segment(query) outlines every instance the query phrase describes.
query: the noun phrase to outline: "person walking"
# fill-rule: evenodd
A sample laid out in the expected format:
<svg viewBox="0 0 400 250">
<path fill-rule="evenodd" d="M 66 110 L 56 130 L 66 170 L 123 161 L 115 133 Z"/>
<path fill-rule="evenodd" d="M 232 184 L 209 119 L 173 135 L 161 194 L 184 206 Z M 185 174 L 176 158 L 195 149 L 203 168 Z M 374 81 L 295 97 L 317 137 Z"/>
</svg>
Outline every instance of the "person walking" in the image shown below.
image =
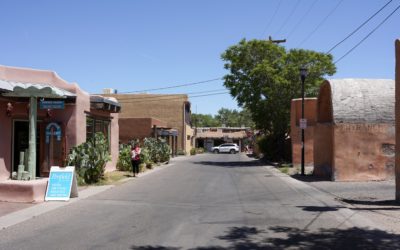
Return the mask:
<svg viewBox="0 0 400 250">
<path fill-rule="evenodd" d="M 140 152 L 141 150 L 138 144 L 135 144 L 135 145 L 131 147 L 131 162 L 133 175 L 134 177 L 139 174 L 140 155 Z"/>
</svg>

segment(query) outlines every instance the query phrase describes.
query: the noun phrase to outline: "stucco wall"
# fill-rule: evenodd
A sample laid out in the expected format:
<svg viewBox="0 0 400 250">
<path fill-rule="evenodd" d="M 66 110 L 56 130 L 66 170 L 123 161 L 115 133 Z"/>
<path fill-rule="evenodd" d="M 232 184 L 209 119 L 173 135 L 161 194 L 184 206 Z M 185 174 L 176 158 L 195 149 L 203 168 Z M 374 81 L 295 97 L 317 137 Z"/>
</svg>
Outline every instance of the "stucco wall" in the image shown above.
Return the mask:
<svg viewBox="0 0 400 250">
<path fill-rule="evenodd" d="M 157 119 L 149 118 L 120 118 L 119 121 L 120 135 L 119 133 L 120 143 L 127 143 L 133 139 L 143 139 L 146 137 L 152 137 L 154 132 L 153 130 L 153 126 L 162 127 L 167 127 L 166 123 Z"/>
<path fill-rule="evenodd" d="M 11 119 L 7 116 L 5 111 L 7 106 L 7 101 L 0 101 L 0 156 L 0 180 L 4 180 L 10 178 L 11 158 L 11 154 L 12 136 L 12 123 Z"/>
<path fill-rule="evenodd" d="M 187 95 L 169 95 L 147 94 L 107 94 L 106 96 L 110 96 L 116 98 L 122 106 L 120 116 L 121 119 L 126 118 L 137 118 L 152 117 L 167 123 L 168 127 L 178 130 L 178 150 L 184 150 L 185 145 L 184 116 L 183 114 L 184 110 L 184 104 L 188 99 Z"/>
<path fill-rule="evenodd" d="M 395 153 L 394 149 L 395 139 L 395 129 L 394 124 L 336 124 L 334 131 L 334 158 L 333 179 L 339 181 L 383 180 L 389 179 L 394 177 L 394 160 Z"/>
<path fill-rule="evenodd" d="M 332 124 L 328 123 L 317 123 L 314 129 L 314 155 L 313 153 L 314 159 L 314 170 L 313 174 L 319 177 L 330 178 L 331 176 L 333 165 L 333 153 L 334 149 L 333 144 L 333 129 Z"/>
<path fill-rule="evenodd" d="M 313 164 L 314 133 L 314 129 L 316 122 L 316 112 L 317 98 L 305 98 L 304 106 L 304 116 L 307 121 L 307 127 L 304 131 L 305 137 L 305 164 Z M 301 130 L 299 126 L 299 121 L 301 117 L 302 99 L 293 99 L 291 102 L 291 132 L 292 154 L 292 161 L 293 165 L 297 165 L 301 164 Z"/>
<path fill-rule="evenodd" d="M 88 93 L 80 89 L 78 85 L 74 83 L 69 83 L 62 79 L 54 72 L 44 70 L 40 70 L 0 66 L 0 79 L 18 82 L 39 83 L 49 84 L 71 92 L 76 94 L 76 98 L 75 103 L 66 103 L 64 110 L 52 110 L 52 117 L 47 119 L 45 110 L 38 110 L 38 119 L 45 121 L 51 121 L 60 122 L 65 128 L 65 142 L 64 149 L 66 154 L 69 152 L 70 148 L 86 141 L 86 112 L 90 112 L 90 99 Z M 4 112 L 0 112 L 0 136 L 1 140 L 0 147 L 0 179 L 8 179 L 10 175 L 12 161 L 11 157 L 12 153 L 12 120 L 17 119 L 28 120 L 28 114 L 26 108 L 27 103 L 16 103 L 14 99 L 10 99 L 14 106 L 13 114 L 11 118 L 5 115 L 6 104 L 10 101 L 4 100 L 0 101 L 0 107 L 4 107 Z M 114 119 L 111 124 L 112 142 L 111 141 L 112 162 L 107 165 L 107 170 L 115 169 L 116 164 L 118 157 L 118 114 L 113 114 Z"/>
<path fill-rule="evenodd" d="M 186 140 L 185 145 L 186 143 L 185 148 L 186 154 L 189 154 L 191 149 L 194 147 L 194 139 L 193 137 L 194 133 L 194 129 L 192 128 L 188 125 L 186 125 L 186 130 L 185 128 L 186 134 Z M 193 141 L 193 147 L 192 144 L 192 139 Z"/>
<path fill-rule="evenodd" d="M 396 88 L 395 100 L 396 98 L 395 105 L 396 127 L 396 160 L 395 158 L 396 164 L 395 163 L 396 167 L 395 166 L 396 172 L 396 200 L 400 202 L 400 40 L 396 40 L 395 43 L 396 65 Z"/>
</svg>

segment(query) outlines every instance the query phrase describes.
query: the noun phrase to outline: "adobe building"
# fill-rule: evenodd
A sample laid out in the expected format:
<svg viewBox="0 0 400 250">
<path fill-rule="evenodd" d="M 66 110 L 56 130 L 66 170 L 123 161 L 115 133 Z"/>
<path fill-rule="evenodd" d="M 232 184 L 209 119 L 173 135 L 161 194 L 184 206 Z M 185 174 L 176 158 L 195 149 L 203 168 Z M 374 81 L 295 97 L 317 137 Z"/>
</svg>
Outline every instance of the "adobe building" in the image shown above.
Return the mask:
<svg viewBox="0 0 400 250">
<path fill-rule="evenodd" d="M 120 107 L 116 100 L 99 96 L 92 96 L 80 89 L 76 83 L 69 83 L 59 77 L 55 72 L 14 67 L 0 66 L 0 186 L 0 200 L 29 202 L 43 200 L 49 173 L 51 166 L 64 166 L 66 157 L 72 147 L 82 143 L 97 132 L 103 132 L 109 140 L 112 159 L 106 166 L 106 171 L 114 170 L 118 159 L 118 114 Z M 13 172 L 19 172 L 19 165 L 23 165 L 21 171 L 27 171 L 30 181 L 10 180 Z"/>
<path fill-rule="evenodd" d="M 156 138 L 163 138 L 167 142 L 171 149 L 172 156 L 177 155 L 178 135 L 178 131 L 175 129 L 169 128 L 166 122 L 153 118 L 124 118 L 119 120 L 119 125 L 120 135 L 119 137 L 120 143 L 129 143 L 133 138 L 138 139 L 141 141 L 145 138 L 151 137 Z"/>
<path fill-rule="evenodd" d="M 334 181 L 353 181 L 382 180 L 394 178 L 395 128 L 394 103 L 395 85 L 393 80 L 367 79 L 339 79 L 337 80 L 327 80 L 321 85 L 317 103 L 317 121 L 314 134 L 314 174 L 318 176 L 327 177 Z"/>
<path fill-rule="evenodd" d="M 211 151 L 211 147 L 217 146 L 223 143 L 236 143 L 242 151 L 245 139 L 250 137 L 250 128 L 242 127 L 201 127 L 196 129 L 196 143 L 196 147 L 204 148 L 207 151 Z"/>
<path fill-rule="evenodd" d="M 161 136 L 169 140 L 170 145 L 176 151 L 188 154 L 194 143 L 194 131 L 191 126 L 191 107 L 187 95 L 183 94 L 105 94 L 104 95 L 116 98 L 121 105 L 122 109 L 119 118 L 119 122 L 121 127 L 120 134 L 120 142 L 126 142 L 133 139 L 147 137 Z M 155 134 L 154 130 L 155 128 L 158 132 Z"/>
<path fill-rule="evenodd" d="M 314 158 L 314 129 L 316 122 L 316 116 L 317 98 L 304 98 L 304 117 L 307 121 L 307 127 L 304 129 L 305 147 L 304 159 L 305 165 L 312 165 Z M 301 136 L 300 120 L 302 116 L 302 99 L 301 98 L 297 99 L 293 99 L 291 102 L 291 116 L 290 133 L 292 148 L 292 163 L 294 166 L 302 164 L 301 163 L 302 141 Z"/>
<path fill-rule="evenodd" d="M 396 65 L 396 77 L 395 75 L 396 83 L 395 111 L 396 115 L 396 142 L 397 148 L 396 146 L 395 172 L 396 178 L 395 176 L 396 184 L 396 201 L 400 201 L 400 147 L 399 149 L 400 141 L 400 40 L 396 40 L 395 43 Z"/>
</svg>

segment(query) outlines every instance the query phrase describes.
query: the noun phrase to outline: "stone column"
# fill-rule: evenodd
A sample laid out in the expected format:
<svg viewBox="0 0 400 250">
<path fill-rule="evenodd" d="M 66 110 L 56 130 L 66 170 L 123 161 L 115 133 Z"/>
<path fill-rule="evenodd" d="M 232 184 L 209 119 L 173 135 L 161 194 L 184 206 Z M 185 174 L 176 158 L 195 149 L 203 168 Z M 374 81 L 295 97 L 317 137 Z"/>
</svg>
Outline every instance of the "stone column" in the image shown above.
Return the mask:
<svg viewBox="0 0 400 250">
<path fill-rule="evenodd" d="M 396 129 L 396 146 L 395 163 L 396 195 L 396 201 L 400 203 L 400 40 L 396 40 L 395 42 L 396 64 L 396 72 L 395 81 L 396 79 L 395 90 L 396 98 L 395 103 L 395 107 Z"/>
</svg>

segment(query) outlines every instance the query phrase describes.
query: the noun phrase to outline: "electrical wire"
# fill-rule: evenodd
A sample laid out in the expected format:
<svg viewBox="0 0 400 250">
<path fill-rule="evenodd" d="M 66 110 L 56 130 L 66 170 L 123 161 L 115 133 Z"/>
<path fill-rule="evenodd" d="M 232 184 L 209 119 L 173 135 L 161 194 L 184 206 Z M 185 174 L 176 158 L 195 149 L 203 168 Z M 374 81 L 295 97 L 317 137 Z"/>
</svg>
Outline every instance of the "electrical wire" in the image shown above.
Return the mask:
<svg viewBox="0 0 400 250">
<path fill-rule="evenodd" d="M 182 96 L 165 96 L 165 98 L 163 97 L 149 97 L 148 99 L 142 100 L 137 100 L 137 101 L 133 98 L 132 97 L 131 101 L 123 101 L 121 102 L 117 101 L 120 103 L 132 103 L 149 102 L 167 100 L 180 100 L 184 97 Z M 200 95 L 188 96 L 188 98 L 196 98 L 210 96 L 221 95 L 231 93 L 228 91 L 224 91 L 226 92 L 221 92 L 217 93 Z M 117 99 L 118 101 L 118 98 Z"/>
<path fill-rule="evenodd" d="M 290 37 L 297 29 L 307 16 L 309 16 L 309 14 L 318 0 L 314 0 L 313 2 L 308 9 L 293 28 L 288 34 L 287 36 L 288 40 Z"/>
<path fill-rule="evenodd" d="M 279 0 L 277 7 L 275 10 L 273 15 L 265 28 L 262 33 L 261 37 L 264 37 L 266 32 L 270 26 L 280 8 L 282 1 L 283 0 Z"/>
<path fill-rule="evenodd" d="M 344 55 L 334 62 L 334 64 L 338 63 L 340 61 L 344 58 L 354 50 L 361 44 L 371 35 L 382 25 L 399 9 L 400 9 L 400 5 L 398 5 L 385 19 L 381 22 L 370 32 L 359 42 L 344 54 Z"/>
<path fill-rule="evenodd" d="M 298 7 L 301 1 L 302 0 L 297 0 L 297 1 L 294 7 L 288 16 L 280 27 L 276 33 L 278 36 L 279 34 L 284 27 L 285 27 L 287 23 L 293 15 L 296 10 Z"/>
<path fill-rule="evenodd" d="M 306 38 L 301 41 L 297 47 L 299 47 L 311 37 L 315 34 L 315 33 L 327 20 L 337 9 L 341 4 L 343 1 L 344 0 L 340 0 L 330 12 L 324 18 L 316 27 L 313 31 L 306 36 Z"/>
<path fill-rule="evenodd" d="M 366 24 L 371 20 L 392 2 L 394 0 L 390 0 L 376 12 L 359 26 L 347 36 L 339 42 L 332 47 L 332 48 L 327 51 L 327 53 L 329 53 L 349 38 L 354 34 Z"/>
<path fill-rule="evenodd" d="M 122 94 L 134 93 L 147 92 L 159 90 L 163 90 L 167 89 L 183 87 L 197 85 L 206 83 L 216 81 L 224 79 L 221 77 L 217 78 L 202 81 L 190 83 L 184 84 L 182 84 L 170 86 L 158 88 L 148 89 L 134 91 L 130 91 L 118 92 Z"/>
<path fill-rule="evenodd" d="M 132 95 L 126 94 L 118 95 L 118 100 L 129 100 L 136 99 L 134 100 L 141 99 L 145 99 L 152 98 L 152 97 L 156 98 L 154 95 L 160 96 L 165 95 L 185 95 L 194 94 L 209 93 L 221 91 L 226 91 L 226 89 L 213 89 L 215 90 L 200 91 L 183 93 L 165 94 L 139 94 L 141 93 L 133 94 Z M 130 95 L 125 97 L 123 95 Z M 145 95 L 147 96 L 142 96 Z"/>
</svg>

